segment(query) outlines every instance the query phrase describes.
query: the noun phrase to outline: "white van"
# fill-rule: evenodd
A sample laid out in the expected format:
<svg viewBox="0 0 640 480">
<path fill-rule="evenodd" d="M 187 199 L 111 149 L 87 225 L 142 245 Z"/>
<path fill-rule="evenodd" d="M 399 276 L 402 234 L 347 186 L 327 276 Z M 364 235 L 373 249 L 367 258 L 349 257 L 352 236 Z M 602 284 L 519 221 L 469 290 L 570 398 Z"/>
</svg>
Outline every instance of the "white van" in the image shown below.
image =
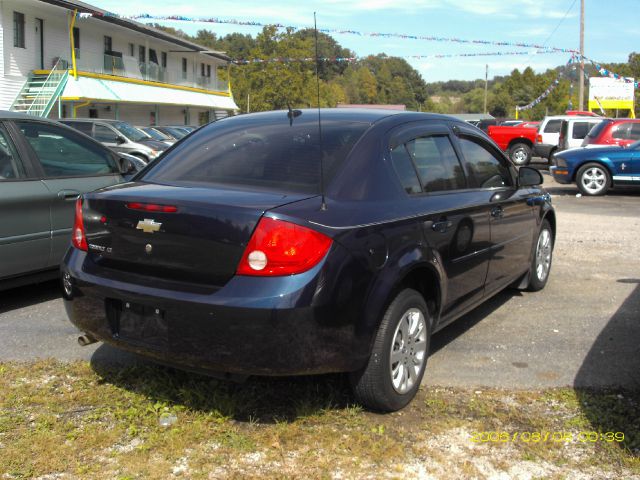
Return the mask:
<svg viewBox="0 0 640 480">
<path fill-rule="evenodd" d="M 538 133 L 535 144 L 534 142 L 533 155 L 549 159 L 558 148 L 559 138 L 561 128 L 563 120 L 574 120 L 578 122 L 599 123 L 604 117 L 597 117 L 574 115 L 557 115 L 555 116 L 548 116 L 543 119 L 538 129 Z M 578 129 L 586 128 L 581 124 Z M 576 145 L 580 146 L 581 142 Z M 588 133 L 589 129 L 584 134 Z"/>
</svg>

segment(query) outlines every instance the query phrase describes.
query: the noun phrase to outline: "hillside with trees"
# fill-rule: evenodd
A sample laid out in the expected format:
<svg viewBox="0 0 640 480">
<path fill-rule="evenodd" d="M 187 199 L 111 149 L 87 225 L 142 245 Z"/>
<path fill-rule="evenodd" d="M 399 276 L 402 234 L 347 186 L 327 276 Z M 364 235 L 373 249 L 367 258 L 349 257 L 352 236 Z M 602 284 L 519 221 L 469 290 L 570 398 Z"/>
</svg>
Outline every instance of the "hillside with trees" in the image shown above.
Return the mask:
<svg viewBox="0 0 640 480">
<path fill-rule="evenodd" d="M 320 91 L 320 106 L 333 107 L 339 103 L 360 104 L 405 104 L 408 110 L 427 111 L 442 113 L 478 113 L 484 110 L 484 79 L 470 81 L 454 80 L 428 83 L 405 59 L 380 54 L 348 61 L 334 59 L 354 59 L 355 53 L 343 47 L 329 35 L 318 32 L 318 44 Z M 317 106 L 317 93 L 314 34 L 313 30 L 278 29 L 271 26 L 265 27 L 256 37 L 235 33 L 220 37 L 208 30 L 201 30 L 193 37 L 182 31 L 156 24 L 155 27 L 185 38 L 214 50 L 223 51 L 234 60 L 247 63 L 233 64 L 230 70 L 234 98 L 242 112 Z M 519 113 L 522 118 L 534 120 L 549 114 L 558 114 L 567 110 L 570 102 L 575 110 L 578 105 L 578 69 L 576 64 L 560 66 L 537 75 L 531 68 L 515 69 L 507 76 L 495 77 L 488 82 L 487 111 L 496 117 L 513 117 L 516 105 L 528 105 L 558 79 L 558 84 L 547 98 L 533 108 Z M 628 62 L 621 64 L 602 64 L 604 68 L 622 75 L 636 78 L 640 77 L 640 54 L 630 53 Z M 585 63 L 586 74 L 598 76 L 594 66 Z M 640 114 L 640 108 L 636 106 L 636 115 Z M 637 105 L 640 96 L 636 91 Z"/>
</svg>

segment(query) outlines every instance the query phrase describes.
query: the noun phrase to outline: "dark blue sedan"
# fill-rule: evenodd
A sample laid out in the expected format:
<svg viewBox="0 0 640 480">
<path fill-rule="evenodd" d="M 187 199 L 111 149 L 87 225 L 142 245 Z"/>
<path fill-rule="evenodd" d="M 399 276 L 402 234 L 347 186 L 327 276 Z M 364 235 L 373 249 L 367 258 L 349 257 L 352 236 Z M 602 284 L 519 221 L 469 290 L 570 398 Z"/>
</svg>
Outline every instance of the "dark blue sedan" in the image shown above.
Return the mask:
<svg viewBox="0 0 640 480">
<path fill-rule="evenodd" d="M 556 181 L 563 184 L 576 183 L 579 189 L 583 194 L 593 196 L 604 195 L 611 187 L 629 185 L 640 185 L 640 140 L 626 147 L 617 146 L 609 147 L 578 148 L 564 151 L 555 154 L 550 171 Z"/>
<path fill-rule="evenodd" d="M 432 334 L 508 286 L 538 290 L 545 286 L 550 272 L 557 219 L 538 171 L 524 166 L 517 171 L 495 144 L 479 129 L 447 116 L 370 110 L 335 109 L 319 111 L 313 110 L 278 111 L 227 118 L 196 131 L 128 183 L 85 195 L 77 204 L 72 243 L 62 266 L 65 306 L 71 321 L 84 332 L 82 345 L 100 340 L 181 368 L 243 376 L 348 372 L 358 401 L 372 409 L 390 411 L 404 407 L 416 394 L 425 371 Z"/>
</svg>

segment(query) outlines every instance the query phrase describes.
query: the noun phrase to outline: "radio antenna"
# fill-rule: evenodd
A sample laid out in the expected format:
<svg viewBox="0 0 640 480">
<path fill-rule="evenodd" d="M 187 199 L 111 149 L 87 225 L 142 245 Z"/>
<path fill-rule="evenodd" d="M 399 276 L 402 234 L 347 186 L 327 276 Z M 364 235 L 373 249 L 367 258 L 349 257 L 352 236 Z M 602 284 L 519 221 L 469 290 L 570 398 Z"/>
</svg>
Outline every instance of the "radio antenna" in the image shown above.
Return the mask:
<svg viewBox="0 0 640 480">
<path fill-rule="evenodd" d="M 319 148 L 320 160 L 320 182 L 321 204 L 321 210 L 327 210 L 327 205 L 325 201 L 324 181 L 323 154 L 323 147 L 322 134 L 321 119 L 320 96 L 319 64 L 318 43 L 318 35 L 316 19 L 316 12 L 314 12 L 314 28 L 315 50 L 315 71 L 317 87 L 317 97 L 318 119 Z"/>
</svg>

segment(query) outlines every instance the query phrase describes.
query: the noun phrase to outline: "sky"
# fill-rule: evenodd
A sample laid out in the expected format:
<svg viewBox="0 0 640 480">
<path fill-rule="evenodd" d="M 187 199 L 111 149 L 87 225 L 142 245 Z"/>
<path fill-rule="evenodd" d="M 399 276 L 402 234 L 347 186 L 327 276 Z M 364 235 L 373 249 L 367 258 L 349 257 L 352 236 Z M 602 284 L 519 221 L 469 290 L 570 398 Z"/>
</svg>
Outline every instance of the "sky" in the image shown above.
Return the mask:
<svg viewBox="0 0 640 480">
<path fill-rule="evenodd" d="M 146 13 L 161 16 L 181 15 L 192 19 L 215 18 L 245 22 L 274 23 L 300 28 L 312 27 L 315 10 L 319 29 L 356 31 L 362 35 L 330 33 L 342 46 L 355 52 L 358 57 L 381 53 L 405 58 L 423 77 L 427 82 L 484 78 L 487 64 L 490 77 L 508 74 L 515 68 L 522 70 L 528 66 L 538 73 L 568 62 L 571 54 L 562 52 L 542 53 L 533 48 L 521 48 L 510 46 L 483 45 L 374 36 L 368 33 L 387 33 L 417 36 L 432 36 L 484 41 L 534 44 L 567 49 L 579 49 L 580 0 L 289 0 L 272 0 L 268 2 L 255 0 L 87 0 L 88 3 L 120 15 L 127 16 Z M 585 0 L 585 56 L 597 62 L 625 62 L 631 52 L 640 50 L 640 0 Z M 153 21 L 194 34 L 201 29 L 213 30 L 219 37 L 234 32 L 255 36 L 263 28 L 254 26 L 228 25 L 190 21 Z M 463 55 L 512 51 L 527 52 L 523 55 L 473 56 L 434 59 L 434 55 Z M 428 56 L 419 59 L 413 56 Z"/>
</svg>

